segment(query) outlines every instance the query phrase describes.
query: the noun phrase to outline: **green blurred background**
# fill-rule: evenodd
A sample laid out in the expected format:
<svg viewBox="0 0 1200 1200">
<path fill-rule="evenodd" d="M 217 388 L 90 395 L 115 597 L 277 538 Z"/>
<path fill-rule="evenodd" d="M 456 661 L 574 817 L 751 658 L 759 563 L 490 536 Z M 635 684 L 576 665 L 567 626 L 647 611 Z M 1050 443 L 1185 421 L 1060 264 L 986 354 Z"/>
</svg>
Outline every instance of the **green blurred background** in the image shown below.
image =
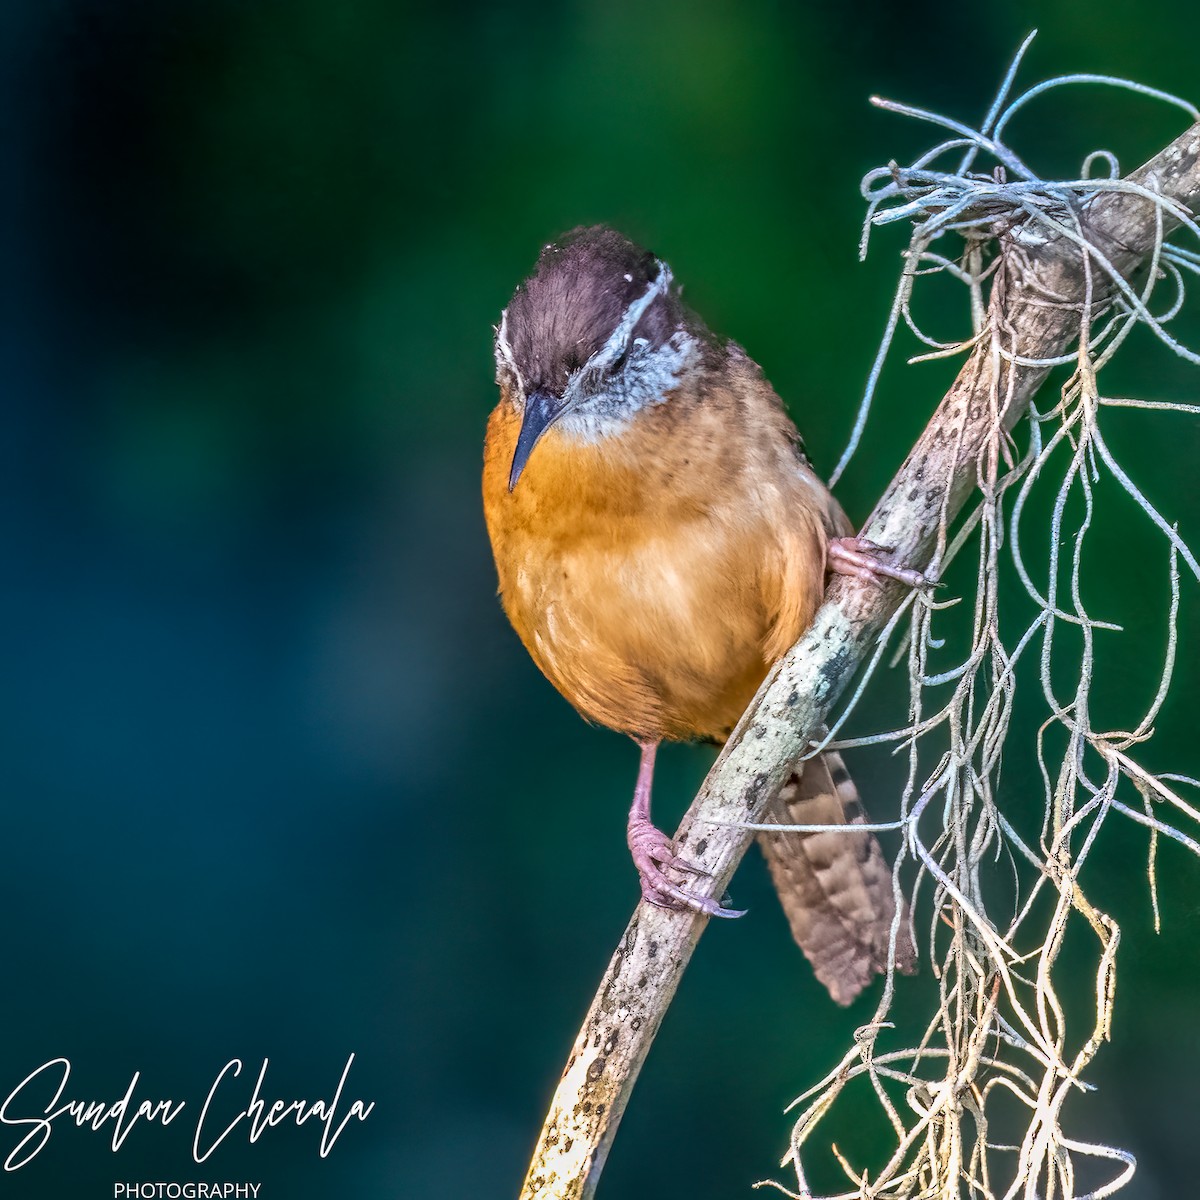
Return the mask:
<svg viewBox="0 0 1200 1200">
<path fill-rule="evenodd" d="M 269 1060 L 272 1096 L 328 1096 L 350 1051 L 358 1055 L 347 1092 L 378 1103 L 322 1160 L 313 1126 L 227 1140 L 202 1169 L 191 1163 L 187 1116 L 167 1130 L 137 1128 L 116 1156 L 104 1136 L 58 1127 L 46 1151 L 0 1186 L 11 1197 L 108 1196 L 115 1180 L 258 1180 L 269 1197 L 511 1197 L 576 1027 L 637 894 L 622 835 L 637 753 L 618 736 L 587 727 L 537 674 L 500 613 L 477 493 L 482 427 L 493 400 L 490 328 L 542 243 L 573 224 L 606 220 L 668 257 L 694 306 L 764 365 L 826 472 L 840 454 L 889 302 L 903 236 L 885 231 L 865 268 L 856 262 L 862 173 L 929 145 L 931 132 L 867 106 L 876 92 L 977 121 L 1023 34 L 1041 26 L 1023 80 L 1074 70 L 1118 73 L 1198 100 L 1195 4 L 862 5 L 660 0 L 421 6 L 377 0 L 8 0 L 0 12 L 5 290 L 2 593 L 7 662 L 3 730 L 8 829 L 0 850 L 5 972 L 0 1094 L 56 1055 L 72 1059 L 71 1097 L 117 1099 L 140 1069 L 139 1096 L 200 1099 L 227 1059 Z M 786 1103 L 833 1064 L 871 1004 L 836 1011 L 792 947 L 757 858 L 735 880 L 734 899 L 752 915 L 706 935 L 642 1077 L 608 1165 L 603 1196 L 746 1197 L 787 1147 Z M 1114 827 L 1097 849 L 1098 898 L 1124 922 L 1115 1040 L 1099 1056 L 1096 1094 L 1073 1107 L 1077 1135 L 1129 1146 L 1142 1160 L 1130 1197 L 1184 1196 L 1194 1173 L 1200 1051 L 1197 867 L 1183 852 L 1160 852 L 1165 932 L 1152 938 L 1142 831 Z M 1183 129 L 1183 115 L 1135 96 L 1075 89 L 1026 114 L 1011 135 L 1036 168 L 1072 176 L 1086 151 L 1105 144 L 1132 167 Z M 1146 633 L 1100 700 L 1146 686 L 1144 655 L 1161 656 L 1164 552 L 1111 490 L 1113 519 L 1096 535 L 1099 606 Z M 1107 427 L 1127 466 L 1186 532 L 1200 535 L 1196 420 L 1116 413 Z M 838 491 L 851 516 L 862 519 L 953 372 L 952 363 L 901 370 L 896 359 L 862 451 Z M 1195 772 L 1195 590 L 1185 584 L 1183 662 L 1151 762 Z M 1110 393 L 1196 400 L 1196 371 L 1139 337 L 1111 374 Z M 704 748 L 665 752 L 656 793 L 663 824 L 674 822 L 712 759 Z M 850 764 L 874 812 L 891 815 L 904 764 L 864 751 Z M 1007 801 L 1028 815 L 1040 806 L 1026 723 L 1006 756 Z M 892 719 L 900 681 L 884 681 L 856 720 L 861 733 Z M 936 299 L 922 311 L 947 337 L 965 330 L 962 310 Z M 1090 987 L 1092 948 L 1080 943 L 1080 987 Z M 829 1128 L 853 1133 L 854 1109 Z"/>
</svg>

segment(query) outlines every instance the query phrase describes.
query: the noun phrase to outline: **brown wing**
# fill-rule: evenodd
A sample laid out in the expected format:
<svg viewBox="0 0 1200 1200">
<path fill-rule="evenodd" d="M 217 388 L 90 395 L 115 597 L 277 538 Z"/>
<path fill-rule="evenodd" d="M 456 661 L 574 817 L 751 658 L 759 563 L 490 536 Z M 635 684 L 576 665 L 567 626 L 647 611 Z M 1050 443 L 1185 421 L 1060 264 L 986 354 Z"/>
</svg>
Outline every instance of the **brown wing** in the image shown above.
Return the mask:
<svg viewBox="0 0 1200 1200">
<path fill-rule="evenodd" d="M 894 913 L 891 872 L 873 833 L 840 832 L 759 834 L 759 841 L 796 941 L 811 963 L 817 976 L 838 1004 L 848 1005 L 876 976 L 887 969 L 889 937 Z M 857 791 L 838 754 L 829 751 L 805 763 L 788 781 L 765 819 L 777 823 L 862 825 L 866 819 Z M 915 971 L 915 955 L 906 915 L 897 934 L 896 967 L 905 974 Z"/>
</svg>

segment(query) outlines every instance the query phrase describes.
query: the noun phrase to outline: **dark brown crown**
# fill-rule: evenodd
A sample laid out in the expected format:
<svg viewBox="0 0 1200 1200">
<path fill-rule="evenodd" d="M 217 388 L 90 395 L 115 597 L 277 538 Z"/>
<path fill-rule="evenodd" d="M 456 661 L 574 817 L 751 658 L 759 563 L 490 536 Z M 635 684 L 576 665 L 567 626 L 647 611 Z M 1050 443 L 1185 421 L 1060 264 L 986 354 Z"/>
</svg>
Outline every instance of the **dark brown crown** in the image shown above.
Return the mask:
<svg viewBox="0 0 1200 1200">
<path fill-rule="evenodd" d="M 608 227 L 577 228 L 543 249 L 532 275 L 518 288 L 506 310 L 504 331 L 516 365 L 528 391 L 545 390 L 561 396 L 570 374 L 579 369 L 608 341 L 631 303 L 642 297 L 664 268 L 654 255 Z M 631 336 L 646 339 L 653 349 L 661 345 L 682 322 L 683 311 L 674 288 L 668 288 L 649 305 Z"/>
</svg>

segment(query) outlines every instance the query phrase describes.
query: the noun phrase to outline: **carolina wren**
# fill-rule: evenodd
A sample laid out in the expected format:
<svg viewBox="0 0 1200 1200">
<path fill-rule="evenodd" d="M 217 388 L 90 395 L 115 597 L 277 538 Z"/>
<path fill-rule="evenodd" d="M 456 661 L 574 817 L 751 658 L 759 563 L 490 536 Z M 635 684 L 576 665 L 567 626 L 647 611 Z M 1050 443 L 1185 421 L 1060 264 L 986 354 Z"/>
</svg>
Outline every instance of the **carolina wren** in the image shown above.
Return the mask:
<svg viewBox="0 0 1200 1200">
<path fill-rule="evenodd" d="M 867 576 L 886 574 L 919 584 L 921 576 L 884 565 L 875 546 L 855 540 L 846 515 L 808 463 L 801 440 L 760 368 L 735 343 L 718 338 L 684 305 L 667 264 L 609 228 L 578 228 L 545 249 L 505 310 L 494 340 L 500 401 L 488 421 L 482 494 L 504 609 L 536 665 L 584 717 L 630 736 L 641 746 L 640 770 L 628 822 L 628 843 L 647 902 L 723 916 L 740 915 L 688 890 L 678 875 L 694 870 L 650 819 L 651 779 L 660 740 L 725 740 L 771 666 L 808 627 L 821 600 L 827 568 Z M 848 832 L 762 834 L 759 838 L 795 938 L 836 1001 L 848 1004 L 886 964 L 893 903 L 890 872 L 873 834 Z M 865 821 L 857 793 L 837 753 L 804 762 L 780 793 L 769 821 L 852 825 Z M 914 951 L 903 928 L 897 944 L 898 966 L 911 971 Z"/>
</svg>

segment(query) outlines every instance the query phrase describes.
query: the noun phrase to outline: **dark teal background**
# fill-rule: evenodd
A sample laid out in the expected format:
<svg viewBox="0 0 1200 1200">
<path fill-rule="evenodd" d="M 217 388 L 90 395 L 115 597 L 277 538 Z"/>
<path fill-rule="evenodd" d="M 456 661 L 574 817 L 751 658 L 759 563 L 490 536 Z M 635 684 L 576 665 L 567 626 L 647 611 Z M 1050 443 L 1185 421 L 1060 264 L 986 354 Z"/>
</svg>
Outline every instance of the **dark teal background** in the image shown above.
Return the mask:
<svg viewBox="0 0 1200 1200">
<path fill-rule="evenodd" d="M 1194 5 L 1108 1 L 955 6 L 594 0 L 566 5 L 9 0 L 0 13 L 4 321 L 0 339 L 4 676 L 0 1098 L 48 1058 L 72 1060 L 71 1097 L 116 1099 L 140 1070 L 139 1097 L 187 1099 L 191 1115 L 228 1059 L 269 1060 L 273 1097 L 327 1096 L 352 1050 L 351 1094 L 377 1103 L 322 1161 L 314 1126 L 228 1140 L 202 1169 L 189 1162 L 189 1112 L 167 1131 L 137 1127 L 116 1156 L 101 1136 L 59 1126 L 40 1158 L 0 1180 L 0 1196 L 110 1197 L 114 1181 L 261 1180 L 263 1199 L 512 1197 L 575 1029 L 637 895 L 622 832 L 637 759 L 633 746 L 580 720 L 535 671 L 500 613 L 478 497 L 481 436 L 493 398 L 490 328 L 543 242 L 578 222 L 611 222 L 668 258 L 694 306 L 764 365 L 826 472 L 840 453 L 893 290 L 903 235 L 885 230 L 865 268 L 856 262 L 860 176 L 890 158 L 909 159 L 936 134 L 867 106 L 876 92 L 978 121 L 1023 34 L 1041 25 L 1023 80 L 1076 70 L 1119 73 L 1197 100 Z M 734 899 L 752 915 L 706 935 L 634 1095 L 600 1193 L 619 1200 L 746 1197 L 787 1147 L 786 1103 L 833 1064 L 871 1005 L 837 1011 L 794 952 L 757 858 L 735 880 Z M 1143 1161 L 1131 1197 L 1181 1196 L 1195 1173 L 1199 1067 L 1197 866 L 1173 846 L 1160 852 L 1164 934 L 1151 936 L 1143 831 L 1115 825 L 1096 851 L 1097 899 L 1123 921 L 1116 1032 L 1093 1073 L 1100 1092 L 1072 1107 L 1077 1135 L 1128 1145 Z M 1131 168 L 1183 129 L 1182 114 L 1134 96 L 1074 89 L 1019 118 L 1011 136 L 1038 169 L 1072 176 L 1086 151 L 1106 144 Z M 1196 419 L 1117 413 L 1106 427 L 1127 466 L 1185 532 L 1200 536 Z M 1113 518 L 1097 536 L 1096 592 L 1159 657 L 1164 554 L 1139 517 L 1109 491 Z M 899 357 L 839 497 L 859 521 L 953 374 L 952 363 L 901 370 Z M 1195 591 L 1185 583 L 1183 660 L 1150 762 L 1196 772 Z M 1139 337 L 1111 374 L 1112 393 L 1196 401 L 1198 374 Z M 661 757 L 657 812 L 671 826 L 711 761 L 711 751 L 682 747 Z M 850 762 L 873 811 L 891 816 L 904 768 L 881 751 Z M 1004 801 L 1027 815 L 1041 804 L 1026 723 L 1009 747 Z M 963 310 L 928 302 L 922 314 L 947 337 L 965 331 Z M 1115 702 L 1147 678 L 1136 656 L 1101 692 Z M 895 680 L 858 717 L 858 732 L 880 727 Z M 1090 945 L 1063 966 L 1090 987 Z M 853 1134 L 853 1109 L 829 1130 Z"/>
</svg>

